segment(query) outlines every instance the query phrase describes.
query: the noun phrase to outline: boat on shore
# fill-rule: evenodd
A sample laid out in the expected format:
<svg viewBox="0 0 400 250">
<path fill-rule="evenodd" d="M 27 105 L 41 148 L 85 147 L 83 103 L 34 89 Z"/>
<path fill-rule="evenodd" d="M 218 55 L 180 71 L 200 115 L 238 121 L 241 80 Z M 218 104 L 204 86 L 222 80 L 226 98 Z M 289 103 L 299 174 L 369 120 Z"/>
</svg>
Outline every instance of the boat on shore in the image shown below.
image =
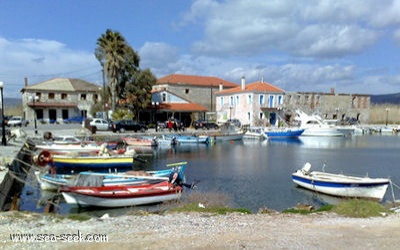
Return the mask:
<svg viewBox="0 0 400 250">
<path fill-rule="evenodd" d="M 172 200 L 176 200 L 180 198 L 183 190 L 182 186 L 173 184 L 169 181 L 164 181 L 157 183 L 146 183 L 135 185 L 114 186 L 76 187 L 67 187 L 62 190 L 62 194 L 66 202 L 73 205 L 82 206 L 111 207 L 110 208 L 142 205 L 159 203 Z"/>
<path fill-rule="evenodd" d="M 292 174 L 292 179 L 298 186 L 317 192 L 340 197 L 357 198 L 361 198 L 381 201 L 386 192 L 391 179 L 386 178 L 380 178 L 360 177 L 341 174 L 336 174 L 317 171 L 311 171 L 311 165 L 308 161 L 303 167 Z"/>
</svg>

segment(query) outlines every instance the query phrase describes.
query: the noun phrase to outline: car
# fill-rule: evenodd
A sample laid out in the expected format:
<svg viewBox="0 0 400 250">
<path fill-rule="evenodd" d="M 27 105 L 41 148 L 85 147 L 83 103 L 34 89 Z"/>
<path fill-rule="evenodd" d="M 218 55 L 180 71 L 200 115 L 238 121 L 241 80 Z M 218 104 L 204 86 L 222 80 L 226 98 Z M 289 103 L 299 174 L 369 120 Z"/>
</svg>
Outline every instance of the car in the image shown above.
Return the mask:
<svg viewBox="0 0 400 250">
<path fill-rule="evenodd" d="M 89 126 L 96 127 L 96 130 L 102 131 L 106 131 L 109 130 L 109 122 L 107 120 L 100 118 L 95 118 L 91 120 L 89 124 L 91 125 Z"/>
<path fill-rule="evenodd" d="M 7 123 L 7 126 L 14 126 L 12 127 L 21 126 L 19 127 L 23 126 L 27 126 L 29 123 L 29 122 L 25 120 L 22 116 L 14 116 L 10 118 Z"/>
<path fill-rule="evenodd" d="M 199 129 L 208 129 L 206 130 L 213 129 L 218 129 L 219 127 L 216 123 L 205 120 L 199 120 L 195 122 L 195 126 L 194 126 L 196 130 Z"/>
<path fill-rule="evenodd" d="M 131 120 L 125 119 L 117 121 L 116 121 L 111 124 L 111 130 L 114 132 L 120 132 L 122 133 L 126 131 L 132 130 L 135 132 L 139 131 L 143 132 L 147 130 L 148 128 L 145 124 Z"/>
</svg>

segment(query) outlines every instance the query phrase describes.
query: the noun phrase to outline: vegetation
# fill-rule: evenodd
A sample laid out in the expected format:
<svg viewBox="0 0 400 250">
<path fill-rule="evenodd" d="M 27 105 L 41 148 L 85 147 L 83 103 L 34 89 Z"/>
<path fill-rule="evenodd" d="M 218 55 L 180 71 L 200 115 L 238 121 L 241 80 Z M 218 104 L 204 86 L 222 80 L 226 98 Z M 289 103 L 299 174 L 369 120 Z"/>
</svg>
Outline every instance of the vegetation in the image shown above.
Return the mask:
<svg viewBox="0 0 400 250">
<path fill-rule="evenodd" d="M 133 111 L 133 115 L 144 109 L 151 103 L 151 93 L 152 87 L 156 82 L 156 78 L 149 69 L 141 70 L 139 67 L 140 57 L 127 42 L 123 36 L 118 32 L 107 29 L 105 33 L 97 40 L 97 47 L 95 50 L 95 55 L 103 68 L 104 73 L 107 78 L 108 82 L 109 91 L 111 95 L 111 107 L 112 111 L 116 111 L 116 105 L 121 104 Z M 104 102 L 106 96 L 104 94 Z"/>
<path fill-rule="evenodd" d="M 284 213 L 291 213 L 304 214 L 308 214 L 322 212 L 332 211 L 334 207 L 334 206 L 329 204 L 327 205 L 322 206 L 317 209 L 309 209 L 293 208 L 287 209 L 282 212 Z"/>
<path fill-rule="evenodd" d="M 88 216 L 90 215 L 82 214 L 70 214 L 66 217 L 69 219 L 79 221 L 86 221 L 91 219 L 93 217 Z"/>
<path fill-rule="evenodd" d="M 241 208 L 236 208 L 222 207 L 216 206 L 204 207 L 198 204 L 190 203 L 182 206 L 181 206 L 171 209 L 171 212 L 203 212 L 207 213 L 220 214 L 235 213 L 235 212 L 247 214 L 251 214 L 251 211 L 247 209 Z"/>
<path fill-rule="evenodd" d="M 388 210 L 385 208 L 380 204 L 376 202 L 366 200 L 356 199 L 351 199 L 341 203 L 335 207 L 334 207 L 333 211 L 340 215 L 348 217 L 364 218 L 381 216 L 383 212 L 384 213 L 388 213 Z"/>
</svg>

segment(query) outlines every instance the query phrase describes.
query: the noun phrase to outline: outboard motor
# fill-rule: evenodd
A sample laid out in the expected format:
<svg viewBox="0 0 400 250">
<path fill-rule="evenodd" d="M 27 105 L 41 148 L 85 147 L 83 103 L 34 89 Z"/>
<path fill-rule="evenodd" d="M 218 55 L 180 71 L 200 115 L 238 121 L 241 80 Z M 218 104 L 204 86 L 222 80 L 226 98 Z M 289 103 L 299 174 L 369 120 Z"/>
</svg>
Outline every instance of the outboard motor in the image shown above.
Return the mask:
<svg viewBox="0 0 400 250">
<path fill-rule="evenodd" d="M 304 175 L 308 175 L 311 171 L 310 172 L 311 168 L 311 164 L 310 162 L 306 162 L 303 167 L 302 170 L 301 170 Z"/>
</svg>

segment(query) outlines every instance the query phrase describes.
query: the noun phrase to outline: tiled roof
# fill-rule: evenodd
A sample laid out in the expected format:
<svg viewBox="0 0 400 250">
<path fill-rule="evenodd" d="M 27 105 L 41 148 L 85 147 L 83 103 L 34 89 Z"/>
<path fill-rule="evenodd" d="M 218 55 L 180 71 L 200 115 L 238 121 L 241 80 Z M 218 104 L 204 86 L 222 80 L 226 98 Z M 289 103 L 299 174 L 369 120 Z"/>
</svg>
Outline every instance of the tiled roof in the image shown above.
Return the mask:
<svg viewBox="0 0 400 250">
<path fill-rule="evenodd" d="M 20 91 L 23 92 L 26 90 L 30 90 L 61 91 L 78 91 L 95 92 L 99 91 L 100 86 L 95 84 L 84 81 L 79 79 L 65 78 L 54 78 L 47 81 L 42 82 L 34 84 L 25 87 Z"/>
<path fill-rule="evenodd" d="M 261 81 L 260 81 L 248 84 L 245 85 L 245 89 L 243 91 L 241 86 L 216 92 L 217 95 L 224 94 L 236 93 L 245 92 L 261 92 L 280 93 L 284 93 L 285 91 L 269 83 Z"/>
<path fill-rule="evenodd" d="M 230 88 L 238 86 L 238 84 L 227 81 L 216 77 L 202 76 L 187 75 L 177 74 L 172 74 L 159 78 L 156 84 L 169 84 L 186 85 L 201 86 L 210 87 L 208 86 L 218 87 L 222 83 L 224 88 L 226 87 Z"/>
<path fill-rule="evenodd" d="M 203 112 L 208 110 L 208 109 L 201 105 L 193 103 L 161 103 L 157 108 L 158 110 L 162 110 L 166 111 L 166 110 L 170 111 L 185 112 Z"/>
</svg>

